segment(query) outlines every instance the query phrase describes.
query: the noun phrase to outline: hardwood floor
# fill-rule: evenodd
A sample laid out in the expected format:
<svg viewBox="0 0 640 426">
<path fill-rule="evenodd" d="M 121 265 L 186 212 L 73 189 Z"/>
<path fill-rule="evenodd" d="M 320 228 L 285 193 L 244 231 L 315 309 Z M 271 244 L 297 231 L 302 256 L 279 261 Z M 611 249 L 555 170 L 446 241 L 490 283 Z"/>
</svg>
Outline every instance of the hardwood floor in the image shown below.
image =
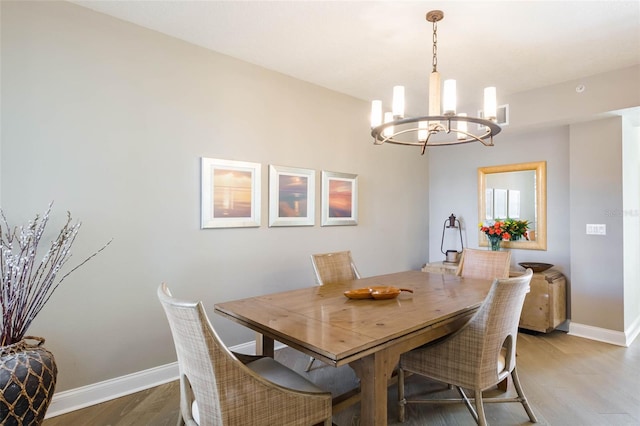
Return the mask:
<svg viewBox="0 0 640 426">
<path fill-rule="evenodd" d="M 571 336 L 559 330 L 546 335 L 541 334 L 519 333 L 517 365 L 524 390 L 540 424 L 597 426 L 640 425 L 640 338 L 629 349 Z M 43 426 L 89 425 L 93 426 L 164 425 L 175 425 L 177 419 L 179 391 L 177 381 L 151 389 L 46 420 Z M 403 424 L 397 421 L 397 393 L 394 385 L 389 387 L 388 425 L 474 425 L 472 417 L 463 405 L 409 405 L 407 421 Z M 339 394 L 356 385 L 357 381 L 351 369 L 347 367 L 335 369 L 316 361 L 308 376 L 323 387 Z M 521 425 L 530 423 L 520 403 L 488 404 L 485 409 L 489 423 L 493 425 Z M 302 373 L 309 357 L 289 348 L 277 352 L 276 359 Z M 334 423 L 339 426 L 358 426 L 359 403 L 334 415 Z M 442 385 L 425 381 L 416 376 L 407 378 L 408 395 L 424 389 L 443 389 Z M 507 392 L 514 393 L 511 382 Z"/>
</svg>

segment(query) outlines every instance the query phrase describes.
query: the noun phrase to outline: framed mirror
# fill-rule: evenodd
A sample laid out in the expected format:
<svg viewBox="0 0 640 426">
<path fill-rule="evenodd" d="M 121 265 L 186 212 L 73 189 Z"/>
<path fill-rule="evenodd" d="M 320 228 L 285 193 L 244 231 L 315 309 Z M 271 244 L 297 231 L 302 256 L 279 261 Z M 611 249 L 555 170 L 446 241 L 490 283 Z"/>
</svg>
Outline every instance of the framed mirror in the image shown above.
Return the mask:
<svg viewBox="0 0 640 426">
<path fill-rule="evenodd" d="M 485 167 L 478 168 L 478 207 L 479 223 L 491 220 L 506 219 L 525 220 L 529 222 L 527 239 L 523 238 L 516 241 L 502 241 L 501 246 L 507 248 L 542 250 L 547 250 L 546 207 L 546 161 L 535 162 Z M 488 241 L 485 234 L 479 230 L 479 246 L 488 246 Z"/>
</svg>

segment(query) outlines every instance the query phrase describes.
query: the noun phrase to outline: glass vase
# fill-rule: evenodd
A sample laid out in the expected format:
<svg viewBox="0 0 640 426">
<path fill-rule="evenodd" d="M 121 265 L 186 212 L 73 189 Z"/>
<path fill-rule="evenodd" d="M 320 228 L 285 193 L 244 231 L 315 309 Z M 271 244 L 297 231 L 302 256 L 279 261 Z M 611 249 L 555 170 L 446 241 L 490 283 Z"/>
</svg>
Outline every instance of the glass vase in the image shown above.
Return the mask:
<svg viewBox="0 0 640 426">
<path fill-rule="evenodd" d="M 488 237 L 488 246 L 489 250 L 494 251 L 499 251 L 500 249 L 502 239 L 498 237 Z"/>
</svg>

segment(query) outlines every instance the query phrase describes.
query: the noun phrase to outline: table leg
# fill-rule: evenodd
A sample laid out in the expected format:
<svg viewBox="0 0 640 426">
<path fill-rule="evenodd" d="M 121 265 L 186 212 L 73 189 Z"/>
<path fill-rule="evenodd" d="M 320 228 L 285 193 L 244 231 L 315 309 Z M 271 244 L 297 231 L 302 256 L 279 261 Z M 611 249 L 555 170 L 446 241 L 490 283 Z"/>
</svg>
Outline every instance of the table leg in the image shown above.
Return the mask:
<svg viewBox="0 0 640 426">
<path fill-rule="evenodd" d="M 387 394 L 388 382 L 399 359 L 399 355 L 394 355 L 388 351 L 384 350 L 370 355 L 350 363 L 351 366 L 360 380 L 361 398 L 361 415 L 360 424 L 364 425 L 379 426 L 387 426 Z"/>
<path fill-rule="evenodd" d="M 271 338 L 265 336 L 260 333 L 256 333 L 256 355 L 262 355 L 267 356 L 273 358 L 274 356 L 274 340 Z"/>
</svg>

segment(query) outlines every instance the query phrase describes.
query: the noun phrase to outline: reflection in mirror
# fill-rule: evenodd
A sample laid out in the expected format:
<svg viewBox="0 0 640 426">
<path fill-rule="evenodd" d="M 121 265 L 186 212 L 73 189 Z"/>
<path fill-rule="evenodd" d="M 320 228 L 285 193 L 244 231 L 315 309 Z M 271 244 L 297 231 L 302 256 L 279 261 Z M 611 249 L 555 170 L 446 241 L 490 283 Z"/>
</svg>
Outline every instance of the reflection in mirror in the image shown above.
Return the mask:
<svg viewBox="0 0 640 426">
<path fill-rule="evenodd" d="M 485 219 L 490 220 L 502 220 L 506 219 L 525 220 L 529 223 L 528 228 L 528 237 L 531 241 L 535 239 L 535 231 L 537 223 L 535 189 L 536 191 L 536 180 L 535 171 L 531 170 L 506 173 L 494 173 L 486 175 L 486 212 Z"/>
<path fill-rule="evenodd" d="M 479 222 L 502 219 L 525 220 L 529 222 L 527 239 L 523 238 L 517 241 L 502 241 L 502 247 L 513 248 L 546 250 L 546 162 L 537 162 L 498 166 L 484 167 L 478 169 Z M 487 239 L 483 232 L 479 232 L 479 244 L 487 247 Z"/>
</svg>

